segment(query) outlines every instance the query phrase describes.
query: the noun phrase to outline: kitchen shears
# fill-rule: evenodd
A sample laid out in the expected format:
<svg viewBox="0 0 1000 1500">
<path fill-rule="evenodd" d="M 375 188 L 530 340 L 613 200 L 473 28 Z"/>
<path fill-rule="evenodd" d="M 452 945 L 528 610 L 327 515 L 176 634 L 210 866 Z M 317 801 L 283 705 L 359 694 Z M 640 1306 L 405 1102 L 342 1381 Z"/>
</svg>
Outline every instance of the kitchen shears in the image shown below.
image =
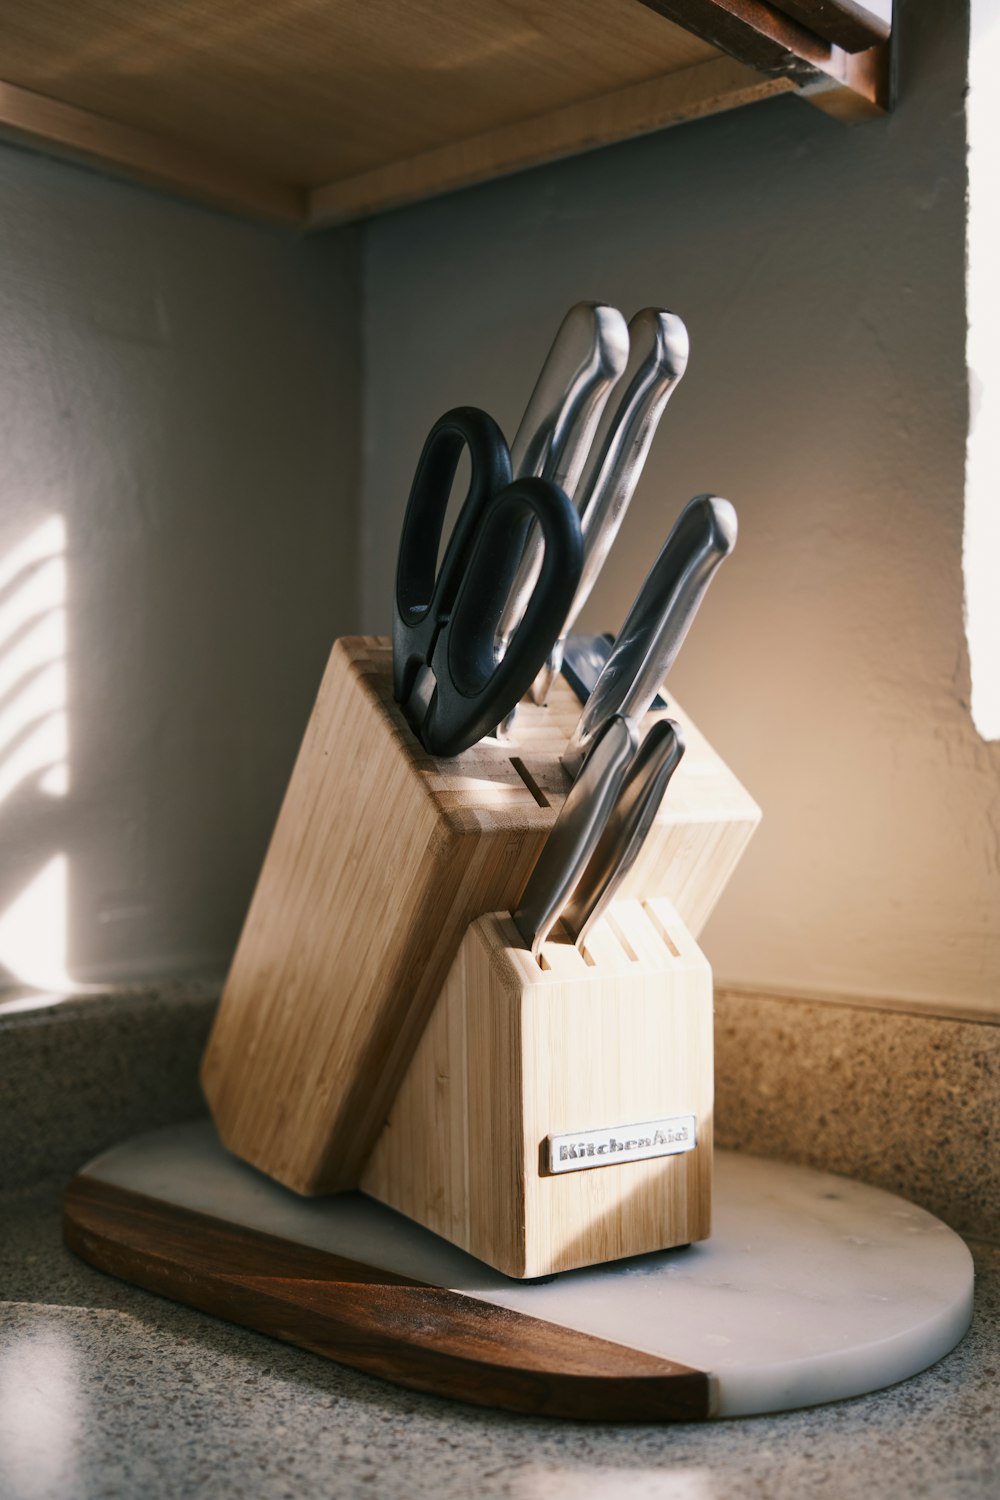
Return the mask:
<svg viewBox="0 0 1000 1500">
<path fill-rule="evenodd" d="M 457 755 L 493 731 L 525 694 L 556 640 L 579 583 L 584 560 L 579 516 L 563 490 L 551 480 L 531 476 L 513 480 L 510 450 L 498 425 L 487 413 L 470 406 L 447 411 L 432 427 L 418 461 L 401 532 L 397 565 L 392 638 L 394 695 L 427 751 L 442 758 Z M 526 608 L 501 657 L 497 645 L 499 624 L 521 559 L 526 531 L 536 522 L 544 544 L 544 556 Z M 471 475 L 467 492 L 438 568 L 439 547 L 452 486 L 463 450 L 468 452 Z"/>
</svg>

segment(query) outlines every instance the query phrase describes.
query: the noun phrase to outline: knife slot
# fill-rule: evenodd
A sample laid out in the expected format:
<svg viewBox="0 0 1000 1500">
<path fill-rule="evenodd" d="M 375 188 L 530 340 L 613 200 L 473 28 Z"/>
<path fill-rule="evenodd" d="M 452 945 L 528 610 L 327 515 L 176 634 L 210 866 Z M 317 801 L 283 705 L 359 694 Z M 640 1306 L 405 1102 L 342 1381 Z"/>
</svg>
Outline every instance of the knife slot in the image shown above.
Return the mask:
<svg viewBox="0 0 1000 1500">
<path fill-rule="evenodd" d="M 634 963 L 638 961 L 638 957 L 622 926 L 613 913 L 609 912 L 605 919 L 609 927 L 621 945 L 629 961 Z"/>
<path fill-rule="evenodd" d="M 519 757 L 510 757 L 510 764 L 532 796 L 539 807 L 548 808 L 550 803 L 527 767 Z"/>
<path fill-rule="evenodd" d="M 672 955 L 677 958 L 681 957 L 680 951 L 672 938 L 665 924 L 653 903 L 644 903 L 645 912 L 664 944 Z"/>
</svg>

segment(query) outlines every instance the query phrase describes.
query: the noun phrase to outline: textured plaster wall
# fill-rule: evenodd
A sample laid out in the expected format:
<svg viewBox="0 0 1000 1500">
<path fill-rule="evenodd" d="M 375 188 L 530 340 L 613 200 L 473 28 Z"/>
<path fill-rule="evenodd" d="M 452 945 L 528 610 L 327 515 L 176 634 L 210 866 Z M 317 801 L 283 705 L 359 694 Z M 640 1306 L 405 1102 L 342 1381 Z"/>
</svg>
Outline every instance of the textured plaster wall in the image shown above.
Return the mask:
<svg viewBox="0 0 1000 1500">
<path fill-rule="evenodd" d="M 366 230 L 364 626 L 388 627 L 396 537 L 414 462 L 428 425 L 452 403 L 482 404 L 512 433 L 563 309 L 579 298 L 607 299 L 629 312 L 647 303 L 669 305 L 685 316 L 693 338 L 690 371 L 666 417 L 629 518 L 581 623 L 615 629 L 683 501 L 705 488 L 730 496 L 740 513 L 741 537 L 686 645 L 670 685 L 764 807 L 764 824 L 704 936 L 722 978 L 759 987 L 925 1001 L 936 1007 L 1000 1012 L 1000 745 L 983 743 L 970 723 L 961 570 L 966 384 L 964 359 L 965 7 L 900 4 L 902 98 L 892 117 L 851 130 L 787 97 L 373 220 Z"/>
<path fill-rule="evenodd" d="M 106 979 L 225 959 L 233 946 L 332 637 L 349 630 L 387 628 L 396 537 L 414 461 L 430 421 L 455 401 L 482 403 L 512 433 L 562 311 L 580 297 L 675 306 L 692 329 L 693 362 L 658 439 L 634 507 L 582 623 L 615 629 L 679 508 L 692 493 L 714 487 L 737 503 L 742 535 L 678 663 L 672 686 L 762 804 L 766 821 L 704 936 L 721 979 L 758 988 L 872 996 L 1000 1015 L 1000 747 L 979 740 L 969 718 L 961 570 L 966 395 L 963 304 L 965 7 L 900 4 L 902 98 L 892 118 L 847 130 L 796 99 L 780 99 L 303 241 L 7 147 L 0 148 L 0 786 L 27 729 L 8 715 L 25 682 L 3 683 L 24 623 L 5 635 L 4 612 L 31 572 L 4 579 L 3 565 L 48 516 L 64 522 L 68 783 L 62 796 L 23 776 L 0 801 L 0 922 L 54 856 L 65 855 L 67 965 L 76 976 Z"/>
<path fill-rule="evenodd" d="M 61 517 L 65 528 L 67 791 L 53 796 L 34 774 L 20 776 L 0 805 L 0 921 L 55 857 L 65 855 L 67 966 L 76 977 L 130 975 L 226 958 L 234 944 L 331 640 L 356 624 L 356 455 L 358 423 L 357 233 L 298 239 L 11 148 L 0 149 L 0 571 L 48 517 Z M 0 586 L 0 662 L 18 666 L 0 701 L 0 776 L 30 731 L 20 710 L 32 681 L 15 654 L 27 628 L 19 604 L 40 576 L 28 565 Z M 6 935 L 56 959 L 62 936 L 55 887 Z M 15 726 L 2 733 L 6 709 Z"/>
</svg>

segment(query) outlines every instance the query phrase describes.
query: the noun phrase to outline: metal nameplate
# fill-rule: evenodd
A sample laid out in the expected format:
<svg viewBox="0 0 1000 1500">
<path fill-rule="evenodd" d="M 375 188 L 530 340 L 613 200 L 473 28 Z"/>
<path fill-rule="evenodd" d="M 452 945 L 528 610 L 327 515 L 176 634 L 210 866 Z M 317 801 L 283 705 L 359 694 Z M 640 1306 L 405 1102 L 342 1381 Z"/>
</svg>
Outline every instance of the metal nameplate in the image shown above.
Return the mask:
<svg viewBox="0 0 1000 1500">
<path fill-rule="evenodd" d="M 547 1136 L 549 1173 L 558 1173 L 644 1160 L 691 1151 L 696 1147 L 696 1117 L 691 1114 L 644 1122 Z"/>
</svg>

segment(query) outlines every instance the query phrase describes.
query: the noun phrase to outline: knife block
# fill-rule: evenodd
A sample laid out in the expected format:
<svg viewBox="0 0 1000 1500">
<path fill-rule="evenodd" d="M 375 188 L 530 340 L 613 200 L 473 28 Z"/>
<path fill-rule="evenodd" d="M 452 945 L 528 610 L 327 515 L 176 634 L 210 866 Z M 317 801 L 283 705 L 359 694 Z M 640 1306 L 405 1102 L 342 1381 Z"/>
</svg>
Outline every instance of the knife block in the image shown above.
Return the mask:
<svg viewBox="0 0 1000 1500">
<path fill-rule="evenodd" d="M 392 699 L 391 648 L 386 640 L 362 636 L 335 642 L 229 973 L 203 1062 L 202 1085 L 220 1137 L 229 1150 L 300 1194 L 355 1188 L 469 924 L 484 914 L 514 906 L 570 785 L 559 760 L 581 710 L 567 683 L 556 680 L 548 708 L 522 703 L 511 743 L 483 742 L 449 761 L 430 757 Z M 675 702 L 668 710 L 682 725 L 689 749 L 621 895 L 669 896 L 689 930 L 699 932 L 761 817 L 757 806 Z"/>
<path fill-rule="evenodd" d="M 506 912 L 480 917 L 466 932 L 361 1181 L 363 1190 L 511 1277 L 530 1278 L 707 1238 L 711 1219 L 713 1069 L 712 978 L 708 963 L 668 902 L 617 903 L 594 929 L 583 955 L 569 943 L 551 942 L 533 959 Z"/>
</svg>

